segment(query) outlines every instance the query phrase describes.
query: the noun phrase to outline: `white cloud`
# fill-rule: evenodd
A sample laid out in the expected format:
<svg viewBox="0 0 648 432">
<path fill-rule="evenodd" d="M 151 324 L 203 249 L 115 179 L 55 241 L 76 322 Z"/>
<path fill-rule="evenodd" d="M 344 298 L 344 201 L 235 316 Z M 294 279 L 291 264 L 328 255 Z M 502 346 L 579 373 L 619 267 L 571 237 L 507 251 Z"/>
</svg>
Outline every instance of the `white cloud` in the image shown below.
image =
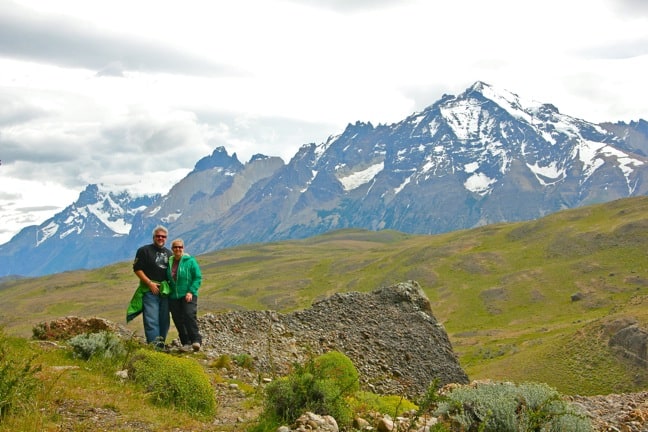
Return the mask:
<svg viewBox="0 0 648 432">
<path fill-rule="evenodd" d="M 319 0 L 161 1 L 0 0 L 0 179 L 3 190 L 19 193 L 19 199 L 0 194 L 0 243 L 7 241 L 23 226 L 42 222 L 54 211 L 70 204 L 87 183 L 106 183 L 141 192 L 165 192 L 203 157 L 222 145 L 244 162 L 257 152 L 289 159 L 304 143 L 321 143 L 354 122 L 393 123 L 437 101 L 444 93 L 457 94 L 479 80 L 513 91 L 522 97 L 555 104 L 563 113 L 595 122 L 647 118 L 648 92 L 644 76 L 648 66 L 648 10 L 643 0 L 588 0 L 535 2 L 462 0 L 450 2 L 375 0 L 349 1 Z M 20 211 L 43 201 L 44 211 Z"/>
</svg>

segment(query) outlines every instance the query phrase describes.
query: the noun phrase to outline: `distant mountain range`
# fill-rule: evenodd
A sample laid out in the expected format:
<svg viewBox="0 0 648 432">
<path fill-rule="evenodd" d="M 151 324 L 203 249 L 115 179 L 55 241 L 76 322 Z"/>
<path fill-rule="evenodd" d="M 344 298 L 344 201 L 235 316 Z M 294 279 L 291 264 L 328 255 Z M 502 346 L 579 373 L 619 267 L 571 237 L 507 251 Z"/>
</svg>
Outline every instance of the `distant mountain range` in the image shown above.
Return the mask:
<svg viewBox="0 0 648 432">
<path fill-rule="evenodd" d="M 41 225 L 26 228 L 0 248 L 0 275 L 37 276 L 69 270 L 96 267 L 132 258 L 137 247 L 151 240 L 151 229 L 160 223 L 168 227 L 172 238 L 183 237 L 193 255 L 240 244 L 304 238 L 341 228 L 390 229 L 416 234 L 434 234 L 495 223 L 535 219 L 559 210 L 648 193 L 648 121 L 595 124 L 560 113 L 554 105 L 527 101 L 513 93 L 478 82 L 459 95 L 444 95 L 439 101 L 391 126 L 357 122 L 321 144 L 304 144 L 287 164 L 279 158 L 257 154 L 244 164 L 222 147 L 197 162 L 194 169 L 164 196 L 138 197 L 104 190 L 96 185 L 89 185 L 76 202 Z"/>
</svg>

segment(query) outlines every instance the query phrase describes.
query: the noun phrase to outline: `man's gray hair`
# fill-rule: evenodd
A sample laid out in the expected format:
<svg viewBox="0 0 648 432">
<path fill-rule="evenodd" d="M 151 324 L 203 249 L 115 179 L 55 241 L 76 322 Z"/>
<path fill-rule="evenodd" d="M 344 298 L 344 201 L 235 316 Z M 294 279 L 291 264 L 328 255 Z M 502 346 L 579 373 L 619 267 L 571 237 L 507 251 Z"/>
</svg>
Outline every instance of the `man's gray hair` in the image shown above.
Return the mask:
<svg viewBox="0 0 648 432">
<path fill-rule="evenodd" d="M 160 231 L 163 231 L 168 237 L 168 231 L 166 227 L 159 225 L 157 226 L 156 226 L 152 232 L 152 236 L 155 237 L 156 233 Z"/>
</svg>

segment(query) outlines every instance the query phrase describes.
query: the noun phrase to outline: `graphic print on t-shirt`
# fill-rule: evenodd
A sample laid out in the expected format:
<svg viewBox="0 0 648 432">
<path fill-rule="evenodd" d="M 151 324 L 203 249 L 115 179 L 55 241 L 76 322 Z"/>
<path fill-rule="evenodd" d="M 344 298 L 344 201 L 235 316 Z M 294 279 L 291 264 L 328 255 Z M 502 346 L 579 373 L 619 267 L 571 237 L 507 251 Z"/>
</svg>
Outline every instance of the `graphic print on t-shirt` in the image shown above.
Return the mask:
<svg viewBox="0 0 648 432">
<path fill-rule="evenodd" d="M 168 265 L 168 256 L 163 252 L 156 252 L 156 256 L 155 261 L 156 265 L 161 268 L 166 269 Z"/>
</svg>

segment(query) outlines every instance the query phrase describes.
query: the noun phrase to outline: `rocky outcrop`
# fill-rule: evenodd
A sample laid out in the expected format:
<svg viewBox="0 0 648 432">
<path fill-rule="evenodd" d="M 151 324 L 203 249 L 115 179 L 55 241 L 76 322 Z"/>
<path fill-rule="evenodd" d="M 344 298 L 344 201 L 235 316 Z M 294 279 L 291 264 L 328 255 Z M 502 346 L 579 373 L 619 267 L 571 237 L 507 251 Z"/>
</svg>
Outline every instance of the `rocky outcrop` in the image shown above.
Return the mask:
<svg viewBox="0 0 648 432">
<path fill-rule="evenodd" d="M 429 301 L 417 282 L 409 281 L 366 293 L 339 293 L 314 303 L 311 308 L 284 315 L 273 311 L 243 311 L 204 315 L 199 320 L 203 341 L 203 351 L 232 355 L 249 355 L 255 360 L 255 368 L 262 373 L 281 375 L 287 373 L 295 362 L 302 363 L 312 356 L 333 350 L 340 351 L 350 358 L 360 373 L 362 386 L 378 393 L 419 396 L 436 380 L 439 385 L 468 382 L 468 377 L 460 366 L 445 330 L 432 314 Z"/>
<path fill-rule="evenodd" d="M 605 326 L 605 330 L 609 337 L 609 346 L 616 350 L 617 353 L 639 365 L 644 367 L 648 367 L 648 331 L 639 327 L 635 319 L 629 318 L 619 319 Z"/>
<path fill-rule="evenodd" d="M 123 326 L 102 318 L 95 317 L 87 318 L 72 316 L 68 316 L 48 322 L 42 322 L 33 327 L 32 331 L 34 339 L 41 340 L 66 340 L 78 335 L 88 333 L 96 333 L 104 331 L 114 332 L 123 338 L 128 338 L 132 337 L 131 332 Z"/>
</svg>

